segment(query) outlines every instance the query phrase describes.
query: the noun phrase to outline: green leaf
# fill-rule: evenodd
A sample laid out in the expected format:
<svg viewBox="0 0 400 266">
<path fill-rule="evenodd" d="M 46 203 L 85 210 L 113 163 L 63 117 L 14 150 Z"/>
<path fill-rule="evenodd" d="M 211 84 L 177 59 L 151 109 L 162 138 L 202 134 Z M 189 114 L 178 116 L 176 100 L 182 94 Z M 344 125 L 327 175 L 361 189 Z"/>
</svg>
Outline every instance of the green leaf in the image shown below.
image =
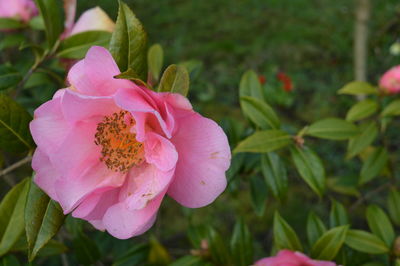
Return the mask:
<svg viewBox="0 0 400 266">
<path fill-rule="evenodd" d="M 143 265 L 147 263 L 147 259 L 149 255 L 149 248 L 150 250 L 149 244 L 145 243 L 141 243 L 143 244 L 137 244 L 135 245 L 120 257 L 115 260 L 112 265 L 115 266 L 124 266 L 139 265 Z"/>
<path fill-rule="evenodd" d="M 345 208 L 342 204 L 335 200 L 332 200 L 332 203 L 330 213 L 330 217 L 329 215 L 330 221 L 330 225 L 331 227 L 335 227 L 349 224 L 349 219 Z"/>
<path fill-rule="evenodd" d="M 58 231 L 64 222 L 64 216 L 62 210 L 58 204 L 52 200 L 38 187 L 32 182 L 28 195 L 27 204 L 25 210 L 25 228 L 28 242 L 29 254 L 29 260 L 32 261 L 40 250 L 41 250 Z"/>
<path fill-rule="evenodd" d="M 6 36 L 2 36 L 2 38 L 0 41 L 0 51 L 12 47 L 19 47 L 21 43 L 25 41 L 25 37 L 23 34 L 19 33 L 17 34 L 9 34 Z"/>
<path fill-rule="evenodd" d="M 52 50 L 55 45 L 59 39 L 59 35 L 60 36 L 64 29 L 63 24 L 64 26 L 64 18 L 63 4 L 61 0 L 35 0 L 37 6 L 43 19 L 45 27 L 46 37 L 49 49 Z"/>
<path fill-rule="evenodd" d="M 361 133 L 356 137 L 349 140 L 348 148 L 346 157 L 349 159 L 355 156 L 361 152 L 370 145 L 372 144 L 378 133 L 378 129 L 376 123 L 373 121 L 369 121 L 371 122 L 361 125 L 360 130 Z"/>
<path fill-rule="evenodd" d="M 296 146 L 296 147 L 291 148 L 291 156 L 294 163 L 298 172 L 302 178 L 311 188 L 318 196 L 322 196 L 325 190 L 326 177 L 325 176 L 325 170 L 321 161 L 317 154 L 307 147 L 300 148 Z"/>
<path fill-rule="evenodd" d="M 247 226 L 241 218 L 236 223 L 234 229 L 230 245 L 231 245 L 231 251 L 233 258 L 234 264 L 240 266 L 245 266 L 253 264 L 253 241 L 252 236 Z"/>
<path fill-rule="evenodd" d="M 24 229 L 24 211 L 27 195 L 29 188 L 29 180 L 30 179 L 26 178 L 18 184 L 11 189 L 5 196 L 0 204 L 0 257 L 7 253 L 13 246 L 18 240 L 23 233 Z"/>
<path fill-rule="evenodd" d="M 1 17 L 0 20 L 0 30 L 9 30 L 18 29 L 24 27 L 25 25 L 19 20 L 11 18 Z"/>
<path fill-rule="evenodd" d="M 78 260 L 81 264 L 87 265 L 91 265 L 93 264 L 100 259 L 100 252 L 98 248 L 96 243 L 93 240 L 82 233 L 80 233 L 77 237 L 73 239 L 73 245 L 76 256 Z"/>
<path fill-rule="evenodd" d="M 4 65 L 0 65 L 0 90 L 4 90 L 15 86 L 16 85 L 22 80 L 22 76 L 17 70 L 10 66 Z"/>
<path fill-rule="evenodd" d="M 19 266 L 21 265 L 17 258 L 13 255 L 8 255 L 0 259 L 0 266 Z"/>
<path fill-rule="evenodd" d="M 346 120 L 350 122 L 352 122 L 360 120 L 368 117 L 374 114 L 378 109 L 378 105 L 375 101 L 368 99 L 361 101 L 354 105 L 348 112 L 346 116 Z"/>
<path fill-rule="evenodd" d="M 279 119 L 273 109 L 265 102 L 256 98 L 248 96 L 241 96 L 240 100 L 243 111 L 246 116 L 258 126 L 262 129 L 269 129 L 267 128 L 277 129 L 280 127 L 280 123 Z"/>
<path fill-rule="evenodd" d="M 345 225 L 346 226 L 341 226 L 333 228 L 323 234 L 312 247 L 311 253 L 313 258 L 320 260 L 333 260 L 336 256 L 341 248 L 346 238 L 346 236 L 349 226 Z"/>
<path fill-rule="evenodd" d="M 274 242 L 278 250 L 279 249 L 287 249 L 296 251 L 302 251 L 302 245 L 295 232 L 285 220 L 280 216 L 278 212 L 275 212 L 274 219 L 273 228 Z"/>
<path fill-rule="evenodd" d="M 239 87 L 239 91 L 240 97 L 247 96 L 253 97 L 260 100 L 263 100 L 263 91 L 257 75 L 253 70 L 247 70 L 243 75 L 241 79 Z"/>
<path fill-rule="evenodd" d="M 34 147 L 33 141 L 29 129 L 29 123 L 32 119 L 29 113 L 21 106 L 13 100 L 5 95 L 0 93 L 0 148 L 8 152 L 16 153 L 29 150 Z"/>
<path fill-rule="evenodd" d="M 261 158 L 261 166 L 264 177 L 267 184 L 275 198 L 284 199 L 286 195 L 288 187 L 288 183 L 287 172 L 285 166 L 283 162 L 277 154 L 272 152 L 264 154 Z"/>
<path fill-rule="evenodd" d="M 147 35 L 142 25 L 128 6 L 123 2 L 119 0 L 119 8 L 116 26 L 111 38 L 110 45 L 110 51 L 118 65 L 121 72 L 126 71 L 129 67 L 137 74 L 139 79 L 146 80 L 147 76 L 147 49 Z"/>
<path fill-rule="evenodd" d="M 390 192 L 388 196 L 387 203 L 390 216 L 393 221 L 396 225 L 400 225 L 400 192 L 395 188 L 391 188 Z"/>
<path fill-rule="evenodd" d="M 313 212 L 311 211 L 308 216 L 307 221 L 307 236 L 310 246 L 314 246 L 312 245 L 326 232 L 326 228 L 324 224 L 320 218 Z"/>
<path fill-rule="evenodd" d="M 341 119 L 335 118 L 327 118 L 316 122 L 310 125 L 305 131 L 305 135 L 309 135 L 315 137 L 324 139 L 339 140 L 345 140 L 356 136 L 360 133 L 355 125 L 347 121 Z"/>
<path fill-rule="evenodd" d="M 390 251 L 389 249 L 383 241 L 376 236 L 368 232 L 361 230 L 349 230 L 346 237 L 345 244 L 349 246 L 351 248 L 358 251 L 371 254 L 380 254 L 387 253 Z"/>
<path fill-rule="evenodd" d="M 391 247 L 393 243 L 395 236 L 394 230 L 392 225 L 388 217 L 384 211 L 382 209 L 375 205 L 369 205 L 366 211 L 366 217 L 369 227 L 374 234 L 379 237 L 386 243 L 387 247 Z"/>
<path fill-rule="evenodd" d="M 381 114 L 381 116 L 396 116 L 400 115 L 400 100 L 394 100 L 388 105 L 384 108 Z"/>
<path fill-rule="evenodd" d="M 196 256 L 188 255 L 178 259 L 169 265 L 172 266 L 213 266 L 214 264 L 209 263 L 205 261 L 200 257 Z"/>
<path fill-rule="evenodd" d="M 364 163 L 361 170 L 359 184 L 363 184 L 371 180 L 380 174 L 383 169 L 385 166 L 388 160 L 388 154 L 385 148 L 381 147 L 380 147 L 376 149 L 368 156 L 368 157 Z"/>
<path fill-rule="evenodd" d="M 209 246 L 209 251 L 210 251 L 213 262 L 217 265 L 229 265 L 230 257 L 227 246 L 225 242 L 225 238 L 224 240 L 219 233 L 212 228 L 210 226 L 208 229 L 208 233 L 207 237 Z"/>
<path fill-rule="evenodd" d="M 367 82 L 359 81 L 354 81 L 347 84 L 338 91 L 338 94 L 358 95 L 361 95 L 378 94 L 378 90 Z"/>
<path fill-rule="evenodd" d="M 187 96 L 189 89 L 190 82 L 189 79 L 189 74 L 185 67 L 180 65 L 169 65 L 164 72 L 161 78 L 158 88 L 158 92 L 165 92 L 178 93 L 184 96 Z"/>
<path fill-rule="evenodd" d="M 327 185 L 329 189 L 340 194 L 348 195 L 351 196 L 360 197 L 361 193 L 359 191 L 356 187 L 356 184 L 350 183 L 347 182 L 347 177 L 343 177 L 337 178 L 339 177 L 335 177 L 333 178 L 328 178 L 327 181 Z"/>
<path fill-rule="evenodd" d="M 265 183 L 264 179 L 256 175 L 255 175 L 250 178 L 250 190 L 251 194 L 252 204 L 257 216 L 262 216 L 264 213 L 268 194 L 267 191 L 267 187 Z"/>
<path fill-rule="evenodd" d="M 67 245 L 66 247 L 63 243 L 53 240 L 51 240 L 38 252 L 37 257 L 48 257 L 50 256 L 59 255 L 63 253 L 66 253 L 68 250 Z"/>
<path fill-rule="evenodd" d="M 76 59 L 83 59 L 90 47 L 95 46 L 102 46 L 108 48 L 109 43 L 111 38 L 111 33 L 106 31 L 86 31 L 84 32 L 78 33 L 71 36 L 62 41 L 58 50 L 57 56 L 61 58 Z"/>
<path fill-rule="evenodd" d="M 278 130 L 266 130 L 264 131 L 259 131 L 248 137 L 239 143 L 237 147 L 235 148 L 234 153 L 243 152 L 264 153 L 273 151 L 287 146 L 292 143 L 292 137 L 284 131 Z"/>
<path fill-rule="evenodd" d="M 154 44 L 149 48 L 147 56 L 148 71 L 153 81 L 157 82 L 159 80 L 162 67 L 163 67 L 163 60 L 164 58 L 162 46 L 159 44 Z"/>
<path fill-rule="evenodd" d="M 171 262 L 171 258 L 168 252 L 165 248 L 155 237 L 151 237 L 150 240 L 150 249 L 148 259 L 148 263 L 151 265 L 167 265 Z"/>
</svg>

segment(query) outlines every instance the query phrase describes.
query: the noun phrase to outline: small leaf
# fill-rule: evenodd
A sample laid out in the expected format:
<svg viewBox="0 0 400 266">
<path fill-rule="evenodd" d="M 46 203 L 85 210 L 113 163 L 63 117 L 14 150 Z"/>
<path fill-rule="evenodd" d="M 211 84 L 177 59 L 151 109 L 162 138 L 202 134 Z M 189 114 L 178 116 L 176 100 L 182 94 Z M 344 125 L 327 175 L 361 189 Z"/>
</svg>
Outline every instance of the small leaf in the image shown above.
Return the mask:
<svg viewBox="0 0 400 266">
<path fill-rule="evenodd" d="M 298 172 L 302 178 L 311 188 L 318 196 L 322 196 L 325 190 L 325 185 L 326 179 L 325 174 L 325 170 L 321 161 L 317 154 L 310 149 L 306 147 L 300 148 L 297 146 L 291 149 L 291 156 L 294 163 Z"/>
<path fill-rule="evenodd" d="M 356 137 L 353 138 L 349 140 L 347 155 L 347 159 L 349 159 L 355 156 L 361 152 L 370 145 L 372 144 L 378 133 L 378 129 L 376 124 L 373 120 L 371 122 L 361 125 L 360 130 L 361 133 Z"/>
<path fill-rule="evenodd" d="M 151 75 L 152 80 L 156 82 L 159 80 L 161 71 L 163 64 L 163 60 L 164 58 L 162 46 L 159 44 L 154 44 L 149 48 L 147 56 L 147 61 L 149 74 Z"/>
<path fill-rule="evenodd" d="M 78 260 L 81 264 L 87 265 L 91 265 L 93 264 L 100 259 L 100 252 L 96 244 L 93 240 L 82 233 L 80 233 L 77 237 L 73 239 L 73 245 L 76 256 Z"/>
<path fill-rule="evenodd" d="M 272 152 L 262 155 L 261 160 L 262 173 L 263 173 L 265 180 L 267 184 L 275 198 L 284 199 L 286 195 L 288 187 L 288 183 L 287 172 L 285 166 L 283 162 L 277 154 Z"/>
<path fill-rule="evenodd" d="M 0 204 L 0 257 L 7 253 L 13 246 L 18 240 L 23 233 L 24 229 L 24 211 L 27 195 L 29 188 L 29 180 L 30 179 L 26 178 L 18 184 L 11 189 L 5 196 Z"/>
<path fill-rule="evenodd" d="M 59 35 L 60 36 L 64 29 L 63 25 L 64 25 L 63 7 L 63 3 L 59 0 L 35 0 L 37 6 L 43 19 L 45 27 L 46 37 L 49 49 L 51 50 L 59 39 Z"/>
<path fill-rule="evenodd" d="M 9 34 L 6 36 L 2 36 L 2 38 L 0 42 L 0 51 L 12 47 L 19 47 L 21 43 L 25 41 L 25 36 L 22 34 L 18 33 L 16 34 Z"/>
<path fill-rule="evenodd" d="M 209 247 L 210 253 L 211 251 L 211 256 L 216 265 L 229 265 L 230 257 L 227 246 L 225 242 L 225 238 L 224 240 L 219 233 L 212 228 L 210 226 L 208 229 L 208 236 L 207 236 Z"/>
<path fill-rule="evenodd" d="M 241 218 L 235 225 L 231 241 L 231 248 L 234 264 L 240 266 L 244 266 L 251 265 L 253 261 L 253 241 L 252 236 L 247 226 Z"/>
<path fill-rule="evenodd" d="M 125 79 L 133 81 L 135 83 L 140 86 L 145 87 L 150 89 L 149 85 L 145 83 L 145 82 L 138 78 L 138 75 L 133 70 L 129 68 L 128 70 L 119 74 L 115 76 L 114 77 L 114 78 L 119 79 Z"/>
<path fill-rule="evenodd" d="M 326 228 L 324 224 L 320 218 L 313 212 L 310 212 L 308 216 L 307 223 L 307 236 L 310 246 L 311 246 L 326 232 Z"/>
<path fill-rule="evenodd" d="M 78 33 L 71 36 L 62 41 L 58 50 L 57 56 L 61 58 L 76 59 L 83 59 L 90 47 L 95 46 L 102 46 L 107 48 L 109 44 L 111 37 L 111 33 L 106 31 L 87 31 Z"/>
<path fill-rule="evenodd" d="M 200 257 L 197 256 L 187 255 L 176 260 L 169 265 L 172 266 L 212 266 L 214 265 L 205 261 Z M 134 265 L 133 263 L 132 265 Z"/>
<path fill-rule="evenodd" d="M 374 114 L 378 109 L 378 105 L 376 102 L 369 99 L 368 99 L 361 101 L 354 105 L 348 112 L 346 116 L 346 120 L 350 122 L 352 122 L 360 120 L 368 117 Z"/>
<path fill-rule="evenodd" d="M 234 153 L 242 152 L 246 152 L 263 153 L 270 152 L 287 146 L 292 143 L 292 137 L 284 131 L 278 130 L 267 130 L 263 131 L 259 131 L 248 137 L 239 143 L 237 147 L 235 148 Z"/>
<path fill-rule="evenodd" d="M 400 225 L 400 193 L 397 189 L 393 188 L 391 188 L 387 201 L 388 208 L 390 216 L 393 221 L 396 225 Z"/>
<path fill-rule="evenodd" d="M 15 153 L 29 150 L 34 147 L 33 141 L 29 129 L 29 123 L 32 119 L 29 113 L 21 106 L 13 100 L 3 94 L 0 94 L 0 148 L 6 151 Z"/>
<path fill-rule="evenodd" d="M 347 231 L 349 226 L 345 225 L 346 226 L 341 226 L 333 228 L 323 234 L 312 247 L 311 253 L 313 258 L 320 260 L 333 260 L 336 256 L 341 248 L 346 238 Z"/>
<path fill-rule="evenodd" d="M 247 96 L 253 97 L 260 100 L 263 100 L 263 90 L 256 73 L 252 70 L 248 70 L 248 71 L 244 73 L 241 79 L 239 87 L 239 91 L 240 97 Z"/>
<path fill-rule="evenodd" d="M 255 175 L 250 178 L 250 189 L 253 208 L 254 208 L 257 216 L 262 216 L 264 213 L 266 204 L 266 200 L 268 195 L 267 191 L 267 187 L 265 183 L 264 179 L 256 175 Z"/>
<path fill-rule="evenodd" d="M 164 72 L 161 78 L 158 89 L 159 92 L 165 92 L 178 93 L 184 96 L 187 96 L 189 89 L 189 74 L 185 67 L 184 66 L 176 65 L 171 65 L 167 67 L 167 68 Z"/>
<path fill-rule="evenodd" d="M 13 67 L 5 65 L 1 65 L 0 68 L 0 90 L 4 90 L 13 87 L 19 83 L 22 79 L 22 75 L 16 70 Z"/>
<path fill-rule="evenodd" d="M 375 205 L 369 205 L 366 212 L 366 216 L 369 227 L 374 234 L 379 237 L 385 242 L 388 247 L 391 247 L 393 243 L 395 236 L 394 230 L 392 225 L 388 217 L 384 211 L 382 209 Z"/>
<path fill-rule="evenodd" d="M 119 0 L 119 10 L 115 28 L 110 41 L 110 51 L 118 65 L 121 72 L 123 72 L 130 68 L 137 74 L 139 79 L 146 80 L 147 76 L 147 52 L 147 35 L 142 25 L 128 6 L 123 2 Z"/>
<path fill-rule="evenodd" d="M 0 20 L 0 30 L 10 30 L 22 28 L 25 26 L 20 20 L 15 19 L 11 18 L 1 17 Z"/>
<path fill-rule="evenodd" d="M 171 262 L 171 258 L 164 246 L 154 237 L 151 237 L 150 242 L 150 249 L 148 259 L 149 264 L 153 265 L 167 265 Z"/>
<path fill-rule="evenodd" d="M 302 245 L 295 232 L 285 220 L 280 216 L 278 212 L 275 212 L 274 218 L 273 229 L 274 238 L 274 242 L 278 250 L 279 249 L 287 249 L 295 251 L 302 251 Z"/>
<path fill-rule="evenodd" d="M 150 247 L 148 243 L 144 243 L 140 244 L 135 245 L 126 252 L 120 257 L 115 260 L 112 265 L 115 266 L 124 266 L 139 265 L 143 265 L 147 263 L 147 261 L 149 254 Z"/>
<path fill-rule="evenodd" d="M 358 95 L 365 95 L 374 94 L 378 94 L 378 90 L 367 82 L 359 81 L 354 81 L 347 84 L 338 91 L 338 94 Z"/>
<path fill-rule="evenodd" d="M 269 129 L 267 128 L 277 129 L 280 127 L 280 123 L 279 119 L 273 109 L 265 102 L 256 98 L 248 96 L 241 96 L 240 99 L 241 104 L 244 114 L 248 117 L 258 126 L 262 129 Z"/>
<path fill-rule="evenodd" d="M 47 257 L 57 255 L 59 255 L 63 253 L 66 253 L 68 250 L 67 245 L 66 247 L 63 243 L 53 240 L 51 240 L 38 252 L 37 257 Z"/>
<path fill-rule="evenodd" d="M 335 227 L 349 224 L 349 219 L 345 208 L 342 204 L 335 200 L 332 200 L 332 203 L 330 213 L 330 225 L 331 227 Z"/>
<path fill-rule="evenodd" d="M 388 160 L 388 154 L 385 148 L 381 147 L 376 149 L 375 149 L 368 157 L 364 163 L 361 170 L 359 184 L 363 184 L 371 180 L 380 174 L 383 169 L 385 166 Z"/>
<path fill-rule="evenodd" d="M 345 140 L 356 136 L 360 133 L 357 127 L 353 124 L 347 121 L 341 119 L 335 118 L 328 118 L 316 122 L 310 125 L 306 130 L 305 135 L 308 135 L 324 139 L 339 140 Z"/>
<path fill-rule="evenodd" d="M 387 253 L 390 251 L 389 249 L 383 241 L 376 236 L 368 232 L 360 230 L 349 230 L 346 237 L 345 244 L 352 248 L 353 249 L 362 252 L 372 254 L 380 254 Z"/>
<path fill-rule="evenodd" d="M 384 108 L 381 114 L 381 116 L 385 117 L 388 116 L 396 116 L 400 115 L 400 100 L 394 100 L 388 105 Z"/>
</svg>

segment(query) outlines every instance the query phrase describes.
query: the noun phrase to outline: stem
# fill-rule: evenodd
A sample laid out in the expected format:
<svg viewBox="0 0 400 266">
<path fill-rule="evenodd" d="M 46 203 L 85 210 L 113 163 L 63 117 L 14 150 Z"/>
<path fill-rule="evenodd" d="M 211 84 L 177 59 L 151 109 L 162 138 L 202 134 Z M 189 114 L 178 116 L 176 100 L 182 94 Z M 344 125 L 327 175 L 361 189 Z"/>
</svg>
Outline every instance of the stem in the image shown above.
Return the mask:
<svg viewBox="0 0 400 266">
<path fill-rule="evenodd" d="M 32 160 L 32 156 L 28 156 L 23 159 L 13 164 L 1 171 L 0 172 L 0 177 L 5 175 L 9 173 L 23 165 L 31 161 Z"/>
<path fill-rule="evenodd" d="M 354 211 L 355 209 L 365 201 L 373 196 L 378 193 L 382 191 L 391 186 L 391 182 L 388 182 L 381 185 L 375 189 L 366 194 L 364 195 L 366 196 L 361 196 L 349 209 L 350 212 Z"/>
</svg>

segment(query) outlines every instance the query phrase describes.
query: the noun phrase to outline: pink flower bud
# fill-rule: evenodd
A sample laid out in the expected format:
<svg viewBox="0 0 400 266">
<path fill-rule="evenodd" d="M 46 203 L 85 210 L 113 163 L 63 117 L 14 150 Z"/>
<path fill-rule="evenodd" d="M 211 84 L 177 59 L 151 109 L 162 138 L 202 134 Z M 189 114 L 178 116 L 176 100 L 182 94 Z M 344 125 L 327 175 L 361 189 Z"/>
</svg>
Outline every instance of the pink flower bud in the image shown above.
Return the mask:
<svg viewBox="0 0 400 266">
<path fill-rule="evenodd" d="M 395 94 L 400 93 L 400 65 L 392 68 L 385 73 L 381 78 L 379 84 L 380 88 L 386 93 L 391 94 Z"/>
<path fill-rule="evenodd" d="M 296 266 L 336 266 L 335 262 L 313 260 L 308 257 L 302 253 L 298 252 L 294 252 L 289 250 L 281 250 L 276 256 L 272 257 L 264 258 L 256 262 L 254 266 L 281 266 L 285 265 Z"/>
<path fill-rule="evenodd" d="M 38 11 L 35 5 L 33 0 L 0 0 L 0 17 L 5 18 L 13 18 L 24 21 L 25 22 L 29 21 L 33 16 L 37 15 Z"/>
</svg>

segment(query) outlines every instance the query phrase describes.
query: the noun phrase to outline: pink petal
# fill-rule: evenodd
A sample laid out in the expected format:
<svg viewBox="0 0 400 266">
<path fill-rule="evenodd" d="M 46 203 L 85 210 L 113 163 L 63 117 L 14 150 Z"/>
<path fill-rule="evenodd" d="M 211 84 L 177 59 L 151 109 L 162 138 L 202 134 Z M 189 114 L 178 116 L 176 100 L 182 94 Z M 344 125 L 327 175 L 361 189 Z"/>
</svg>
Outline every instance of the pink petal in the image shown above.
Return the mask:
<svg viewBox="0 0 400 266">
<path fill-rule="evenodd" d="M 173 144 L 167 139 L 153 132 L 146 133 L 145 150 L 145 155 L 147 163 L 153 164 L 162 171 L 168 171 L 175 168 L 178 158 L 178 154 Z"/>
<path fill-rule="evenodd" d="M 32 161 L 32 167 L 36 174 L 34 180 L 35 183 L 43 190 L 54 200 L 58 201 L 58 199 L 55 190 L 55 181 L 59 178 L 59 174 L 56 170 L 52 165 L 48 157 L 44 152 L 37 148 L 33 156 Z"/>
<path fill-rule="evenodd" d="M 71 30 L 74 23 L 76 11 L 77 0 L 64 0 L 65 19 L 65 28 L 66 32 L 70 31 Z"/>
<path fill-rule="evenodd" d="M 68 35 L 73 35 L 81 32 L 98 30 L 96 31 L 106 31 L 111 32 L 115 29 L 115 24 L 101 8 L 96 7 L 87 10 L 80 16 L 78 20 L 73 27 L 71 33 Z"/>
<path fill-rule="evenodd" d="M 194 208 L 201 207 L 211 203 L 218 196 L 224 191 L 226 184 L 225 171 L 229 168 L 231 155 L 226 135 L 220 127 L 213 121 L 193 112 L 191 115 L 178 120 L 179 128 L 176 134 L 172 137 L 172 142 L 175 146 L 179 154 L 179 158 L 175 173 L 175 177 L 167 193 L 181 204 L 187 207 Z"/>
</svg>

